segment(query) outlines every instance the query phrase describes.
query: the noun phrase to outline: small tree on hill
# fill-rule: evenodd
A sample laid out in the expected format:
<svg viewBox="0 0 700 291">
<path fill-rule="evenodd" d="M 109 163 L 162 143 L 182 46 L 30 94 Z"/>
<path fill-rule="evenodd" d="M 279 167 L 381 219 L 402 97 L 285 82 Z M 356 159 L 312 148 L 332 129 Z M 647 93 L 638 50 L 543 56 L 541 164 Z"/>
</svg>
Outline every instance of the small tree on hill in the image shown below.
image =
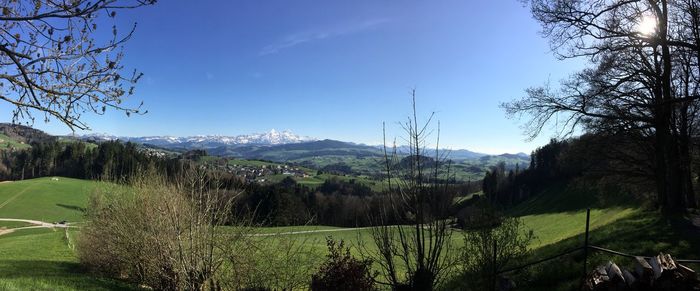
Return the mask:
<svg viewBox="0 0 700 291">
<path fill-rule="evenodd" d="M 343 241 L 337 242 L 328 236 L 327 241 L 328 253 L 326 262 L 322 264 L 317 273 L 312 276 L 311 290 L 318 291 L 324 291 L 328 290 L 339 291 L 364 291 L 373 289 L 374 279 L 370 271 L 372 263 L 372 260 L 358 260 L 351 256 L 350 249 L 346 247 Z"/>
<path fill-rule="evenodd" d="M 402 126 L 407 136 L 405 140 L 408 144 L 408 153 L 399 153 L 395 141 L 392 150 L 384 141 L 384 163 L 388 186 L 385 197 L 378 207 L 378 213 L 370 218 L 375 226 L 371 230 L 372 238 L 377 250 L 370 250 L 364 248 L 363 252 L 378 264 L 387 282 L 382 282 L 396 289 L 425 290 L 433 290 L 450 271 L 454 261 L 450 254 L 452 232 L 450 228 L 449 212 L 454 196 L 448 184 L 450 176 L 450 164 L 439 148 L 439 123 L 437 131 L 438 136 L 433 159 L 425 158 L 429 153 L 426 149 L 432 115 L 423 125 L 418 122 L 414 90 L 412 94 L 413 113 Z M 398 225 L 388 225 L 392 222 L 398 222 Z"/>
</svg>

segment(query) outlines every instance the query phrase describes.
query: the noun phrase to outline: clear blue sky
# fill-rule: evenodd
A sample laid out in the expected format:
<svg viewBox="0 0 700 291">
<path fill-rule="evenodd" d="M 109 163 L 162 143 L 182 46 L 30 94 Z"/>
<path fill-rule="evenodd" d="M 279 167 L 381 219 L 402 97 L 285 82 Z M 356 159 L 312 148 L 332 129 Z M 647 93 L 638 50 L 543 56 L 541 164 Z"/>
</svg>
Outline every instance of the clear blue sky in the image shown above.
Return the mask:
<svg viewBox="0 0 700 291">
<path fill-rule="evenodd" d="M 125 67 L 146 73 L 130 102 L 144 101 L 149 114 L 127 118 L 123 113 L 112 113 L 105 116 L 90 116 L 85 119 L 95 132 L 134 136 L 157 135 L 233 135 L 287 128 L 298 134 L 315 137 L 376 144 L 381 142 L 383 120 L 388 123 L 392 135 L 399 134 L 396 122 L 404 119 L 410 111 L 410 88 L 417 89 L 419 111 L 425 115 L 435 110 L 442 126 L 441 143 L 447 146 L 492 153 L 529 151 L 545 143 L 552 136 L 549 132 L 532 142 L 526 142 L 518 121 L 506 119 L 498 103 L 521 97 L 525 88 L 564 78 L 577 68 L 578 63 L 558 61 L 551 53 L 547 41 L 539 35 L 539 26 L 531 17 L 528 9 L 515 0 L 483 1 L 446 0 L 442 1 L 378 1 L 374 0 L 328 1 L 284 0 L 198 1 L 168 0 L 142 9 L 118 12 L 118 21 L 123 30 L 136 20 L 138 25 L 134 38 L 126 46 Z M 54 121 L 47 124 L 37 119 L 35 127 L 57 134 L 66 134 L 70 130 Z M 0 108 L 9 117 L 9 106 L 3 104 Z"/>
</svg>

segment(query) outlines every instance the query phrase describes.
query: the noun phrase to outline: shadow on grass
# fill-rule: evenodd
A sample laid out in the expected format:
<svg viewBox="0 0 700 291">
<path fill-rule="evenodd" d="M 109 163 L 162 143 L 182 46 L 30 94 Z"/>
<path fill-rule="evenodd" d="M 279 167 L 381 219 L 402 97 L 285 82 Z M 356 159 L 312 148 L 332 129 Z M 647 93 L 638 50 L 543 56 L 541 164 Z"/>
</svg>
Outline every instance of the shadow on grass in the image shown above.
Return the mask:
<svg viewBox="0 0 700 291">
<path fill-rule="evenodd" d="M 87 290 L 140 290 L 134 286 L 118 281 L 112 279 L 97 277 L 85 272 L 78 263 L 37 260 L 0 260 L 0 287 L 10 287 L 19 290 L 43 290 L 48 288 L 58 290 L 64 289 Z"/>
<path fill-rule="evenodd" d="M 518 216 L 557 213 L 571 213 L 576 212 L 590 208 L 606 208 L 619 207 L 623 208 L 630 207 L 635 208 L 639 207 L 634 198 L 629 195 L 620 193 L 602 193 L 594 186 L 578 181 L 580 182 L 555 182 L 550 186 L 507 211 L 508 215 Z"/>
<path fill-rule="evenodd" d="M 86 208 L 78 206 L 72 205 L 68 205 L 59 203 L 55 204 L 60 207 L 65 208 L 70 210 L 74 210 L 82 213 L 86 211 Z"/>
<path fill-rule="evenodd" d="M 689 226 L 690 222 L 682 217 L 664 217 L 656 212 L 641 211 L 629 217 L 601 227 L 590 232 L 590 244 L 634 255 L 650 256 L 656 255 L 660 252 L 668 253 L 678 259 L 700 259 L 700 233 L 695 229 Z M 583 272 L 583 251 L 528 268 L 525 272 L 529 273 L 527 279 L 516 283 L 524 290 L 573 290 L 579 288 Z M 531 261 L 560 253 L 567 250 L 582 246 L 584 242 L 583 234 L 537 249 L 527 261 Z M 596 251 L 589 251 L 587 272 L 608 261 L 613 261 L 624 268 L 633 268 L 633 263 L 630 259 Z M 688 265 L 697 271 L 700 267 L 696 265 Z"/>
</svg>

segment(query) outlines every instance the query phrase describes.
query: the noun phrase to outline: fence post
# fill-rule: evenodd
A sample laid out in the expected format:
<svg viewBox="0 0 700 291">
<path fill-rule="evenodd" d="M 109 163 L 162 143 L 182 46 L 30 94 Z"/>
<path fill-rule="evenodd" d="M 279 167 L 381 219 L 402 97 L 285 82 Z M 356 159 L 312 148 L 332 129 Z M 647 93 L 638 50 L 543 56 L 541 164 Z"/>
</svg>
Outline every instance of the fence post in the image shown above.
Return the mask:
<svg viewBox="0 0 700 291">
<path fill-rule="evenodd" d="M 589 245 L 589 233 L 590 213 L 590 208 L 587 208 L 586 217 L 585 236 L 584 249 L 584 253 L 583 274 L 584 280 L 587 274 L 587 261 Z"/>
</svg>

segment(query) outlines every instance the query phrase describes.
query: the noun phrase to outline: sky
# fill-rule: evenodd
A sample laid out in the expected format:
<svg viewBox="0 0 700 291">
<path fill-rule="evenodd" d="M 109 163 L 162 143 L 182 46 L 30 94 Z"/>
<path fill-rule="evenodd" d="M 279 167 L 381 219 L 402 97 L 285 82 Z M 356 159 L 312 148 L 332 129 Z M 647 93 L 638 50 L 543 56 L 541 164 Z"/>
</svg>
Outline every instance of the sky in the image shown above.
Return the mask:
<svg viewBox="0 0 700 291">
<path fill-rule="evenodd" d="M 123 136 L 146 136 L 235 135 L 276 130 L 290 130 L 299 135 L 370 144 L 382 143 L 382 123 L 386 122 L 389 137 L 402 136 L 398 122 L 405 120 L 411 112 L 411 90 L 416 89 L 418 114 L 424 118 L 434 112 L 440 123 L 440 144 L 454 149 L 465 149 L 492 154 L 526 152 L 545 144 L 556 132 L 550 129 L 532 141 L 527 140 L 521 127 L 526 120 L 508 119 L 498 104 L 523 97 L 526 88 L 565 78 L 582 66 L 578 60 L 561 61 L 555 58 L 528 9 L 517 0 L 475 1 L 450 0 L 436 1 L 387 1 L 365 0 L 343 1 L 273 0 L 201 1 L 169 0 L 139 9 L 119 11 L 115 21 L 118 28 L 127 29 L 137 21 L 136 35 L 126 44 L 124 64 L 127 72 L 137 69 L 145 74 L 127 104 L 143 103 L 149 114 L 128 117 L 118 112 L 83 117 L 92 130 L 76 134 L 105 133 Z M 54 119 L 46 124 L 39 117 L 33 126 L 53 134 L 68 134 L 71 130 Z M 10 118 L 10 105 L 1 104 L 0 113 Z M 111 23 L 106 28 L 96 32 L 111 34 Z"/>
</svg>

